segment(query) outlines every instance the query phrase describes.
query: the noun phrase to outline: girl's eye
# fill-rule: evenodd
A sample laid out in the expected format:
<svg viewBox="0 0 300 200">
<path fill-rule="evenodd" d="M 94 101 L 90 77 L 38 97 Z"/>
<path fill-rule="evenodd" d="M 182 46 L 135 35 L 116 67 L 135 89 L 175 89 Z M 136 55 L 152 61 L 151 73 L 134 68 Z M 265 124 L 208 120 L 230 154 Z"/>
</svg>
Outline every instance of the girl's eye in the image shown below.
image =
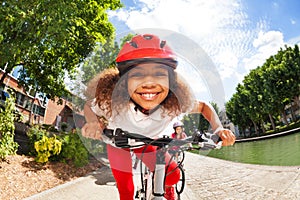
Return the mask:
<svg viewBox="0 0 300 200">
<path fill-rule="evenodd" d="M 158 77 L 164 77 L 168 76 L 168 72 L 166 71 L 161 70 L 145 71 L 141 70 L 137 70 L 135 71 L 131 71 L 128 76 L 130 78 L 142 78 L 147 76 Z"/>
<path fill-rule="evenodd" d="M 132 73 L 128 76 L 131 77 L 143 77 L 144 75 L 144 73 L 140 72 L 136 72 Z"/>
<path fill-rule="evenodd" d="M 165 77 L 163 76 L 168 76 L 168 74 L 164 72 L 157 72 L 156 71 L 155 76 Z"/>
</svg>

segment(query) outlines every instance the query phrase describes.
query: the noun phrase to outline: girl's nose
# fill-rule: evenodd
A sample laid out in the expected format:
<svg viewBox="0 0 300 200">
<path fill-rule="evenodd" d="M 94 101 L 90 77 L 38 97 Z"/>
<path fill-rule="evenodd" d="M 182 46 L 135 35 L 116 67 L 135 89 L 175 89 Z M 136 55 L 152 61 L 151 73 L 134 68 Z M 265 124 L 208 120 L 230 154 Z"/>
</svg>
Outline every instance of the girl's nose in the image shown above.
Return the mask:
<svg viewBox="0 0 300 200">
<path fill-rule="evenodd" d="M 148 89 L 155 88 L 156 85 L 157 84 L 151 81 L 147 81 L 147 82 L 142 83 L 142 87 Z"/>
<path fill-rule="evenodd" d="M 145 88 L 151 88 L 155 87 L 156 84 L 154 79 L 153 76 L 148 75 L 144 77 L 143 80 L 142 87 Z"/>
</svg>

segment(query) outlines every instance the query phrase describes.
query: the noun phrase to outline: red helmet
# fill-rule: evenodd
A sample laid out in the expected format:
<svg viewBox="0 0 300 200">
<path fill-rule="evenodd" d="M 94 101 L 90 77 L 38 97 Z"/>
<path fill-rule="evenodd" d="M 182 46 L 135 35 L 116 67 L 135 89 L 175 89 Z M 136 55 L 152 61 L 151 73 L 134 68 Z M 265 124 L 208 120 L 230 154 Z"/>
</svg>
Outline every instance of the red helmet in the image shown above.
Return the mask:
<svg viewBox="0 0 300 200">
<path fill-rule="evenodd" d="M 118 55 L 116 59 L 117 65 L 120 75 L 124 74 L 137 64 L 147 62 L 153 62 L 165 64 L 175 69 L 177 65 L 177 60 L 175 55 L 171 49 L 164 40 L 160 40 L 157 36 L 150 34 L 145 34 L 143 35 L 137 35 L 132 38 L 131 41 L 125 43 Z"/>
</svg>

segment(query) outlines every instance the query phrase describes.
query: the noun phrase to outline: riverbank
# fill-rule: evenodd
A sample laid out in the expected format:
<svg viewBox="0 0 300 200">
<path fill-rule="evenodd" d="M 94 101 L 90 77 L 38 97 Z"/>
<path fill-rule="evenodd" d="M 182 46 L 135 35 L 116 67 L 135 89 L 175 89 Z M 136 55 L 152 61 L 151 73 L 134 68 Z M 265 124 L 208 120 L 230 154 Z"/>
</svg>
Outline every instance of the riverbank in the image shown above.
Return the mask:
<svg viewBox="0 0 300 200">
<path fill-rule="evenodd" d="M 278 137 L 291 134 L 298 132 L 300 132 L 300 127 L 296 128 L 291 130 L 285 131 L 278 133 L 267 135 L 255 137 L 241 139 L 237 139 L 236 142 L 246 142 L 260 140 L 272 138 Z"/>
</svg>

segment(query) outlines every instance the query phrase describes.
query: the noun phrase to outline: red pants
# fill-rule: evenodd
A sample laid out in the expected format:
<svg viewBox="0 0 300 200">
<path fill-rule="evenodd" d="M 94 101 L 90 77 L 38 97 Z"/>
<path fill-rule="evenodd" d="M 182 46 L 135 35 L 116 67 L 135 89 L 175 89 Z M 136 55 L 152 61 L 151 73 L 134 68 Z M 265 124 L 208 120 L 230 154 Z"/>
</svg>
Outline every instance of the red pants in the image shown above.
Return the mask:
<svg viewBox="0 0 300 200">
<path fill-rule="evenodd" d="M 107 151 L 111 169 L 117 184 L 118 189 L 120 197 L 120 200 L 133 200 L 134 194 L 134 187 L 132 169 L 132 161 L 130 151 L 129 149 L 122 149 L 114 147 L 110 145 L 107 145 Z M 153 172 L 155 167 L 156 157 L 156 146 L 146 146 L 132 150 L 138 158 L 142 159 L 143 163 Z M 175 184 L 179 181 L 180 177 L 180 171 L 177 167 L 177 163 L 175 161 L 171 161 L 170 165 L 168 167 L 167 175 L 165 181 L 165 186 L 170 186 Z M 167 166 L 171 158 L 171 157 L 167 152 L 165 160 Z"/>
</svg>

